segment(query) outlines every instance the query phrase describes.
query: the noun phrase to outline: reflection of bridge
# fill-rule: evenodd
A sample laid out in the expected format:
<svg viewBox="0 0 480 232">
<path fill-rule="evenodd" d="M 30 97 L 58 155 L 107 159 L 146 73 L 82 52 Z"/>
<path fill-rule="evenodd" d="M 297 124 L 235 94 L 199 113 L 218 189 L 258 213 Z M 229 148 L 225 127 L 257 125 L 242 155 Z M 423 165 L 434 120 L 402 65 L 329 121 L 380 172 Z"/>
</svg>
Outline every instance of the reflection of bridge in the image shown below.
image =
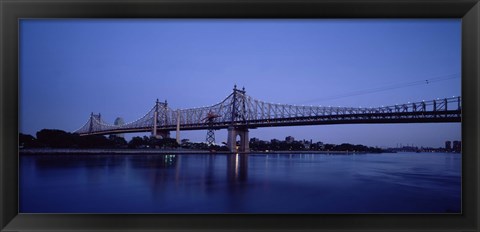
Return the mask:
<svg viewBox="0 0 480 232">
<path fill-rule="evenodd" d="M 157 101 L 153 108 L 146 114 L 137 120 L 123 125 L 115 125 L 109 124 L 102 120 L 100 114 L 96 115 L 92 113 L 87 123 L 75 132 L 81 135 L 108 134 L 139 132 L 152 132 L 152 136 L 169 137 L 170 131 L 177 130 L 177 142 L 178 140 L 179 130 L 228 129 L 228 138 L 227 145 L 231 151 L 236 151 L 236 137 L 240 136 L 240 151 L 249 151 L 248 142 L 248 129 L 263 127 L 292 126 L 303 125 L 378 123 L 416 123 L 439 122 L 461 122 L 461 98 L 457 97 L 388 106 L 384 106 L 372 108 L 356 107 L 297 106 L 293 105 L 267 103 L 253 98 L 247 95 L 245 89 L 240 90 L 234 87 L 233 92 L 222 101 L 211 106 L 176 110 L 168 107 L 167 103 Z M 205 121 L 210 115 L 216 115 L 216 117 Z"/>
</svg>

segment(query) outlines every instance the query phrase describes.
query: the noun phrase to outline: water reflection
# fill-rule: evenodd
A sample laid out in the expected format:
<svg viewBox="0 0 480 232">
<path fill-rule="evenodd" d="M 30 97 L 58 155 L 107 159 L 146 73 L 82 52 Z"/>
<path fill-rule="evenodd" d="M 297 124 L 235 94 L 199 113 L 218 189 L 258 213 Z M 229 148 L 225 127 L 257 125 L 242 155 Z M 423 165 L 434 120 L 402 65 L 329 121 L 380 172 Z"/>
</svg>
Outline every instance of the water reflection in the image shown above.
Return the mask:
<svg viewBox="0 0 480 232">
<path fill-rule="evenodd" d="M 180 171 L 178 163 L 180 159 L 178 155 L 168 154 L 162 155 L 150 155 L 128 156 L 128 162 L 130 171 L 132 178 L 141 180 L 146 183 L 150 191 L 157 200 L 160 197 L 165 195 L 165 190 L 170 182 L 179 180 Z"/>
<path fill-rule="evenodd" d="M 162 155 L 135 157 L 129 157 L 128 162 L 132 169 L 136 169 L 138 173 L 142 173 L 141 179 L 146 181 L 154 194 L 158 194 L 163 189 L 168 188 L 172 188 L 176 190 L 195 189 L 195 191 L 201 190 L 202 193 L 207 195 L 214 194 L 226 187 L 232 193 L 240 191 L 246 183 L 248 179 L 248 154 L 206 155 L 208 156 L 201 155 L 201 156 L 190 154 L 182 154 L 178 155 Z M 221 178 L 220 172 L 225 172 L 226 179 Z M 143 172 L 138 172 L 138 170 L 143 170 Z"/>
<path fill-rule="evenodd" d="M 161 195 L 167 187 L 175 190 L 194 189 L 201 189 L 204 193 L 211 194 L 215 194 L 221 186 L 228 187 L 225 189 L 232 193 L 237 192 L 244 186 L 248 179 L 248 154 L 206 155 L 182 154 L 159 154 L 157 155 L 130 155 L 126 156 L 116 155 L 98 155 L 86 156 L 78 155 L 68 156 L 52 155 L 35 157 L 35 166 L 38 170 L 37 175 L 43 175 L 48 176 L 50 171 L 58 169 L 75 170 L 79 170 L 86 179 L 91 182 L 109 181 L 107 177 L 111 177 L 120 174 L 126 175 L 128 179 L 134 179 L 142 181 L 146 184 L 155 197 Z M 225 179 L 218 174 L 224 172 Z"/>
<path fill-rule="evenodd" d="M 92 168 L 99 167 L 97 168 L 113 167 L 117 167 L 123 165 L 126 161 L 125 156 L 105 155 L 42 155 L 34 157 L 36 158 L 34 159 L 36 167 L 40 170 L 45 169 L 45 170 L 60 169 L 64 169 L 84 167 Z"/>
<path fill-rule="evenodd" d="M 206 170 L 207 170 L 205 179 L 206 191 L 211 193 L 217 181 L 215 177 L 215 161 L 217 156 L 215 155 L 211 155 L 207 157 L 207 165 Z"/>
<path fill-rule="evenodd" d="M 177 163 L 177 155 L 173 155 L 168 154 L 164 155 L 152 155 L 142 156 L 131 156 L 129 157 L 129 161 L 133 168 L 140 168 L 145 169 L 153 168 L 160 169 L 171 168 L 175 168 Z"/>
<path fill-rule="evenodd" d="M 241 182 L 245 182 L 247 181 L 248 173 L 248 154 L 237 154 L 239 153 L 235 154 L 227 155 L 227 178 L 230 183 Z"/>
<path fill-rule="evenodd" d="M 316 154 L 169 154 L 147 155 L 143 154 L 121 155 L 20 155 L 20 212 L 29 212 L 130 213 L 259 213 L 354 212 L 458 212 L 460 208 L 461 178 L 461 156 L 449 154 L 416 154 L 409 154 L 324 155 Z"/>
</svg>

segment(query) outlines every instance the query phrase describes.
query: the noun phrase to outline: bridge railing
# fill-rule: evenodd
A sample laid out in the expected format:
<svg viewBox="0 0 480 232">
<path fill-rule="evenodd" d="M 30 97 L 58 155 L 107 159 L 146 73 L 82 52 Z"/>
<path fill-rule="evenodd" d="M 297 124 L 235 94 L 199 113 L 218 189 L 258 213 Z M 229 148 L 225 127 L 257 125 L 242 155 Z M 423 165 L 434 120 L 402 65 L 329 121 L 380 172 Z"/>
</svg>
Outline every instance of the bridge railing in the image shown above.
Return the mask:
<svg viewBox="0 0 480 232">
<path fill-rule="evenodd" d="M 418 102 L 414 102 L 405 104 L 376 107 L 348 107 L 314 106 L 303 106 L 269 103 L 246 96 L 247 108 L 247 116 L 248 120 L 264 120 L 286 118 L 317 117 L 331 115 L 345 115 L 397 113 L 418 112 L 443 112 L 449 110 L 461 110 L 461 97 L 456 97 Z"/>
<path fill-rule="evenodd" d="M 271 120 L 310 120 L 317 117 L 349 115 L 362 115 L 412 113 L 426 113 L 440 116 L 444 113 L 450 111 L 461 111 L 461 97 L 456 97 L 394 105 L 377 107 L 341 107 L 319 106 L 301 106 L 295 105 L 270 103 L 253 98 L 245 94 L 245 91 L 240 91 L 234 90 L 234 93 L 230 94 L 220 102 L 210 106 L 176 110 L 169 108 L 166 104 L 159 104 L 158 99 L 155 106 L 143 116 L 138 119 L 123 125 L 115 125 L 109 124 L 102 120 L 100 116 L 97 117 L 92 114 L 90 118 L 76 133 L 85 134 L 94 132 L 137 129 L 146 128 L 153 128 L 156 114 L 157 128 L 171 128 L 176 126 L 179 121 L 182 128 L 197 127 L 208 123 L 207 117 L 210 115 L 216 115 L 211 121 L 217 125 L 227 125 L 231 123 L 238 124 L 245 124 L 262 121 L 267 124 Z"/>
</svg>

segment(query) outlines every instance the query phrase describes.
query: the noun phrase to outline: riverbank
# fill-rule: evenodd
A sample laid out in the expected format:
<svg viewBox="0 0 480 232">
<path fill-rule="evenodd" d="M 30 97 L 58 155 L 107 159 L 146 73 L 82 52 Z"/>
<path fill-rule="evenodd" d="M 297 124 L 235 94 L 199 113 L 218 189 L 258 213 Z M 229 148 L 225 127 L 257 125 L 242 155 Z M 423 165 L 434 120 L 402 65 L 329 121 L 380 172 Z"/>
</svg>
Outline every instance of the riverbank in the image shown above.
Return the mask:
<svg viewBox="0 0 480 232">
<path fill-rule="evenodd" d="M 176 149 L 169 150 L 157 149 L 67 149 L 35 148 L 31 148 L 27 149 L 20 149 L 19 152 L 21 154 L 60 154 L 58 153 L 67 154 L 187 154 L 185 153 L 192 154 L 210 154 L 210 151 L 200 150 Z M 215 152 L 218 153 L 224 153 L 226 154 L 231 152 Z"/>
<path fill-rule="evenodd" d="M 232 152 L 224 151 L 212 151 L 200 150 L 178 149 L 172 149 L 168 150 L 160 149 L 68 149 L 36 148 L 27 148 L 25 149 L 20 149 L 19 152 L 21 154 L 31 154 L 29 155 L 38 154 L 124 154 L 128 155 L 135 154 L 232 154 Z M 248 153 L 259 154 L 340 154 L 344 155 L 355 154 L 362 154 L 367 152 L 338 151 L 252 151 Z"/>
</svg>

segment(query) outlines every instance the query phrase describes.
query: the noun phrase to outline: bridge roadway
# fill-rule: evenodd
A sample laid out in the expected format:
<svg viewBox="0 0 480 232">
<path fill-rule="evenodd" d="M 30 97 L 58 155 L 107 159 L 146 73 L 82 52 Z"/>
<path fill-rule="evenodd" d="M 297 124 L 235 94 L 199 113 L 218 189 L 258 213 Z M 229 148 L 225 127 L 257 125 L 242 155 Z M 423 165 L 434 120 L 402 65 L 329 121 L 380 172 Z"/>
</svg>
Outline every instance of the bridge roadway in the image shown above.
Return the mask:
<svg viewBox="0 0 480 232">
<path fill-rule="evenodd" d="M 168 137 L 171 131 L 177 131 L 177 141 L 180 130 L 211 130 L 228 129 L 228 139 L 227 144 L 232 152 L 236 152 L 236 137 L 240 135 L 240 151 L 248 151 L 248 129 L 267 127 L 316 125 L 341 124 L 372 124 L 395 123 L 434 123 L 461 122 L 461 97 L 455 97 L 388 106 L 384 106 L 373 108 L 347 107 L 297 106 L 293 105 L 266 103 L 253 98 L 247 95 L 244 89 L 240 90 L 235 87 L 232 93 L 219 103 L 206 107 L 175 110 L 168 107 L 167 103 L 156 102 L 155 106 L 146 114 L 137 120 L 123 125 L 112 125 L 103 121 L 100 114 L 96 115 L 92 113 L 87 123 L 75 132 L 81 135 L 99 135 L 142 132 L 152 132 L 152 136 Z"/>
<path fill-rule="evenodd" d="M 254 129 L 264 127 L 302 126 L 311 125 L 351 124 L 380 124 L 403 123 L 434 123 L 461 122 L 461 110 L 451 110 L 441 114 L 414 112 L 416 113 L 396 113 L 377 115 L 379 114 L 366 114 L 344 115 L 321 116 L 305 118 L 283 118 L 268 120 L 250 120 L 243 123 L 236 123 L 232 126 L 239 127 L 243 127 L 249 129 Z M 138 128 L 123 128 L 99 131 L 93 131 L 90 133 L 84 133 L 79 135 L 102 135 L 128 133 L 148 132 L 152 132 L 152 127 L 142 127 Z M 221 123 L 216 123 L 211 126 L 205 123 L 191 124 L 183 124 L 180 126 L 180 130 L 203 130 L 212 129 L 216 130 L 225 129 L 233 125 L 223 122 Z M 157 130 L 176 131 L 176 125 L 159 126 Z"/>
</svg>

